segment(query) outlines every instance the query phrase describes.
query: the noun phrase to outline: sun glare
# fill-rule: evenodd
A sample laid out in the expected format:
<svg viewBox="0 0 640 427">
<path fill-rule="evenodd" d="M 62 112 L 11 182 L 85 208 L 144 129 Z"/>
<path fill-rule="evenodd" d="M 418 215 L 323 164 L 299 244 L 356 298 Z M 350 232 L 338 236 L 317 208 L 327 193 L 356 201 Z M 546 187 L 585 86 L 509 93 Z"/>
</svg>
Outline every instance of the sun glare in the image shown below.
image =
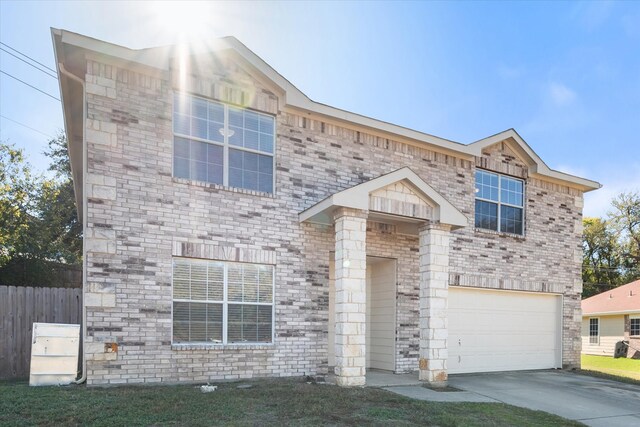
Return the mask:
<svg viewBox="0 0 640 427">
<path fill-rule="evenodd" d="M 212 33 L 215 28 L 214 14 L 210 2 L 200 1 L 155 1 L 150 4 L 158 29 L 172 34 L 181 42 L 186 42 L 193 41 Z"/>
</svg>

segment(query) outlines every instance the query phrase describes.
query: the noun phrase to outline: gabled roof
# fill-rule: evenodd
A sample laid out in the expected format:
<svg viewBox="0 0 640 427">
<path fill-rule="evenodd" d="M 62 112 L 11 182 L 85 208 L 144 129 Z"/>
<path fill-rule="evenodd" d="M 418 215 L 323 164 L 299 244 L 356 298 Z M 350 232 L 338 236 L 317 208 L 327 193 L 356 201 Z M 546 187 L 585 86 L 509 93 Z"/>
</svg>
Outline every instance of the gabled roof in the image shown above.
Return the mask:
<svg viewBox="0 0 640 427">
<path fill-rule="evenodd" d="M 539 175 L 561 181 L 574 183 L 586 188 L 591 188 L 583 191 L 590 191 L 602 187 L 599 183 L 562 172 L 553 170 L 546 165 L 546 164 L 514 129 L 509 129 L 499 133 L 472 143 L 467 146 L 470 153 L 476 156 L 481 156 L 482 150 L 500 142 L 506 141 L 510 143 L 510 147 L 514 149 L 522 159 L 526 161 L 529 168 L 530 175 Z"/>
<path fill-rule="evenodd" d="M 583 316 L 592 315 L 605 315 L 631 313 L 636 313 L 640 314 L 640 279 L 630 283 L 602 293 L 583 300 L 581 304 L 583 313 Z"/>
<path fill-rule="evenodd" d="M 434 216 L 433 220 L 443 224 L 451 225 L 455 229 L 468 226 L 468 218 L 409 168 L 405 167 L 384 175 L 383 175 L 334 194 L 302 212 L 299 216 L 300 222 L 307 221 L 328 224 L 332 224 L 331 213 L 335 208 L 344 207 L 363 210 L 369 210 L 369 197 L 372 192 L 386 187 L 398 182 L 404 182 L 409 184 L 421 198 L 425 199 L 434 209 Z"/>
<path fill-rule="evenodd" d="M 347 127 L 363 128 L 375 134 L 417 145 L 427 145 L 430 149 L 470 160 L 481 154 L 482 149 L 508 139 L 527 160 L 533 176 L 537 175 L 587 192 L 602 187 L 598 182 L 551 170 L 513 129 L 508 130 L 468 145 L 463 144 L 333 107 L 313 101 L 259 57 L 234 37 L 225 37 L 195 46 L 188 46 L 188 54 L 192 56 L 204 54 L 231 52 L 245 64 L 248 68 L 266 78 L 278 88 L 278 93 L 283 101 L 280 108 L 292 109 L 318 120 L 336 121 Z M 59 70 L 61 94 L 73 168 L 77 171 L 81 166 L 73 165 L 74 159 L 81 156 L 82 141 L 77 141 L 81 127 L 75 123 L 80 112 L 78 104 L 76 83 L 71 81 L 70 73 L 76 77 L 84 81 L 84 55 L 90 55 L 109 58 L 132 67 L 138 67 L 162 73 L 169 71 L 173 62 L 184 52 L 185 47 L 180 45 L 158 47 L 136 50 L 92 38 L 68 31 L 51 28 L 56 61 Z M 74 172 L 74 178 L 80 178 L 80 173 Z"/>
</svg>

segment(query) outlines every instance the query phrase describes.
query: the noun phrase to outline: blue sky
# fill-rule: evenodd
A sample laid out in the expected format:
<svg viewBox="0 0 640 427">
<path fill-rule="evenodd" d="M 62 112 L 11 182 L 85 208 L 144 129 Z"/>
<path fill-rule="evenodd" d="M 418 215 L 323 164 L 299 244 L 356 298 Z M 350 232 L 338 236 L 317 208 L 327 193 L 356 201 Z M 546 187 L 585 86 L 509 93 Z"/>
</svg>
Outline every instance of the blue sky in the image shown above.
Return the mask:
<svg viewBox="0 0 640 427">
<path fill-rule="evenodd" d="M 55 69 L 49 27 L 61 28 L 133 48 L 177 43 L 186 35 L 209 39 L 230 34 L 238 38 L 301 90 L 317 101 L 467 144 L 513 126 L 550 167 L 596 180 L 606 187 L 586 196 L 585 215 L 605 215 L 611 198 L 622 190 L 640 191 L 640 3 L 588 2 L 431 2 L 207 3 L 133 2 L 20 2 L 0 0 L 0 41 Z M 60 103 L 6 76 L 0 74 L 0 114 L 50 136 L 63 126 Z M 43 171 L 49 162 L 42 154 L 48 137 L 0 117 L 0 138 L 25 149 L 33 166 Z M 0 69 L 59 98 L 57 81 L 0 51 Z"/>
</svg>

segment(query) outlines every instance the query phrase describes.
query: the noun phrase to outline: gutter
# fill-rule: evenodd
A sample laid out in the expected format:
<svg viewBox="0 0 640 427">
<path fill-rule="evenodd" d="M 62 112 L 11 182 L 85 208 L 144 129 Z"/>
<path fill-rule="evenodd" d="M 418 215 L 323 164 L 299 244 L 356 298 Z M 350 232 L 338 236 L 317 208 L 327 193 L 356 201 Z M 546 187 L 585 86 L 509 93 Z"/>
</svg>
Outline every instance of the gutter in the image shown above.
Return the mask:
<svg viewBox="0 0 640 427">
<path fill-rule="evenodd" d="M 82 353 L 82 376 L 73 383 L 77 384 L 81 384 L 85 382 L 87 376 L 85 347 L 87 332 L 86 320 L 87 314 L 85 301 L 87 269 L 86 245 L 85 240 L 87 225 L 87 203 L 86 196 L 87 157 L 86 140 L 86 118 L 87 114 L 86 107 L 86 96 L 85 83 L 82 79 L 65 69 L 63 63 L 59 61 L 58 66 L 59 72 L 74 81 L 80 84 L 82 88 L 83 97 L 82 102 L 83 107 L 82 120 L 82 209 L 82 225 L 83 235 L 82 258 Z"/>
<path fill-rule="evenodd" d="M 582 317 L 602 316 L 606 316 L 625 315 L 630 314 L 628 315 L 636 314 L 640 315 L 640 308 L 636 309 L 634 309 L 615 311 L 588 312 L 588 313 L 583 312 Z"/>
</svg>

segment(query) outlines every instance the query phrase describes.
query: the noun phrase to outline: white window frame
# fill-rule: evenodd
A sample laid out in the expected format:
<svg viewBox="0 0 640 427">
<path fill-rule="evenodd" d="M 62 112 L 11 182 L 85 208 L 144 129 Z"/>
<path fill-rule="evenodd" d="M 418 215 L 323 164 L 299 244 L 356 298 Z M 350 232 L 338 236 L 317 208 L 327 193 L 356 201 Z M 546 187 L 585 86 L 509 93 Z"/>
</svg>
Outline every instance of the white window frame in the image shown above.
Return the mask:
<svg viewBox="0 0 640 427">
<path fill-rule="evenodd" d="M 525 229 L 526 223 L 525 219 L 526 211 L 525 213 L 526 189 L 526 181 L 522 179 L 507 175 L 483 169 L 477 168 L 476 171 L 480 171 L 484 173 L 495 175 L 498 177 L 498 201 L 482 198 L 476 195 L 474 201 L 474 227 L 481 230 L 487 230 L 519 236 L 525 236 Z M 479 200 L 497 205 L 497 230 L 479 227 L 475 223 L 475 200 Z M 502 205 L 519 209 L 522 209 L 522 234 L 503 231 L 501 231 L 501 207 Z M 522 182 L 522 206 L 515 205 L 504 202 L 502 202 L 501 185 L 502 182 L 501 177 L 503 177 Z M 474 174 L 474 192 L 475 190 L 475 172 Z"/>
<path fill-rule="evenodd" d="M 244 263 L 220 260 L 191 258 L 174 256 L 172 259 L 172 268 L 171 287 L 172 297 L 171 330 L 171 339 L 172 345 L 181 346 L 190 346 L 192 345 L 217 347 L 222 346 L 240 346 L 263 345 L 274 345 L 275 339 L 275 266 L 270 264 L 248 263 Z M 173 298 L 174 261 L 176 258 L 199 262 L 224 263 L 223 276 L 223 301 L 205 300 L 197 300 L 178 298 Z M 174 319 L 173 314 L 174 306 L 173 302 L 179 302 L 215 304 L 222 304 L 223 311 L 222 324 L 222 343 L 203 341 L 188 341 L 178 342 L 174 341 Z M 249 302 L 228 301 L 228 264 L 248 264 L 261 266 L 262 265 L 272 267 L 272 284 L 271 303 Z M 260 341 L 244 342 L 228 342 L 228 304 L 235 305 L 272 306 L 271 321 L 271 342 Z"/>
<path fill-rule="evenodd" d="M 594 345 L 599 345 L 600 343 L 600 318 L 598 317 L 590 317 L 589 320 L 589 344 Z M 596 321 L 597 335 L 592 335 L 591 332 L 591 323 L 592 319 Z M 595 338 L 595 342 L 591 339 Z"/>
<path fill-rule="evenodd" d="M 213 185 L 220 185 L 230 188 L 235 188 L 247 191 L 254 191 L 267 194 L 275 194 L 276 190 L 276 166 L 275 159 L 276 155 L 277 131 L 277 117 L 258 111 L 252 109 L 228 104 L 215 99 L 202 97 L 191 93 L 185 92 L 174 91 L 172 101 L 171 125 L 173 136 L 223 147 L 223 183 L 219 184 L 206 181 L 192 180 L 195 181 Z M 223 143 L 189 135 L 175 132 L 174 128 L 175 100 L 176 96 L 179 97 L 198 98 L 208 102 L 214 102 L 223 106 L 224 112 L 224 128 Z M 229 143 L 229 108 L 241 110 L 247 110 L 256 114 L 272 118 L 274 120 L 273 139 L 273 153 L 237 146 Z M 241 187 L 233 187 L 229 185 L 229 149 L 235 149 L 256 154 L 270 156 L 272 159 L 272 191 L 267 193 L 262 191 L 249 189 Z M 172 177 L 180 179 L 186 179 L 184 178 L 175 176 L 175 140 L 172 140 Z"/>
<path fill-rule="evenodd" d="M 629 336 L 631 337 L 635 337 L 640 336 L 640 328 L 638 332 L 638 334 L 632 334 L 631 321 L 634 320 L 639 320 L 640 322 L 640 316 L 630 316 L 629 319 Z"/>
</svg>

